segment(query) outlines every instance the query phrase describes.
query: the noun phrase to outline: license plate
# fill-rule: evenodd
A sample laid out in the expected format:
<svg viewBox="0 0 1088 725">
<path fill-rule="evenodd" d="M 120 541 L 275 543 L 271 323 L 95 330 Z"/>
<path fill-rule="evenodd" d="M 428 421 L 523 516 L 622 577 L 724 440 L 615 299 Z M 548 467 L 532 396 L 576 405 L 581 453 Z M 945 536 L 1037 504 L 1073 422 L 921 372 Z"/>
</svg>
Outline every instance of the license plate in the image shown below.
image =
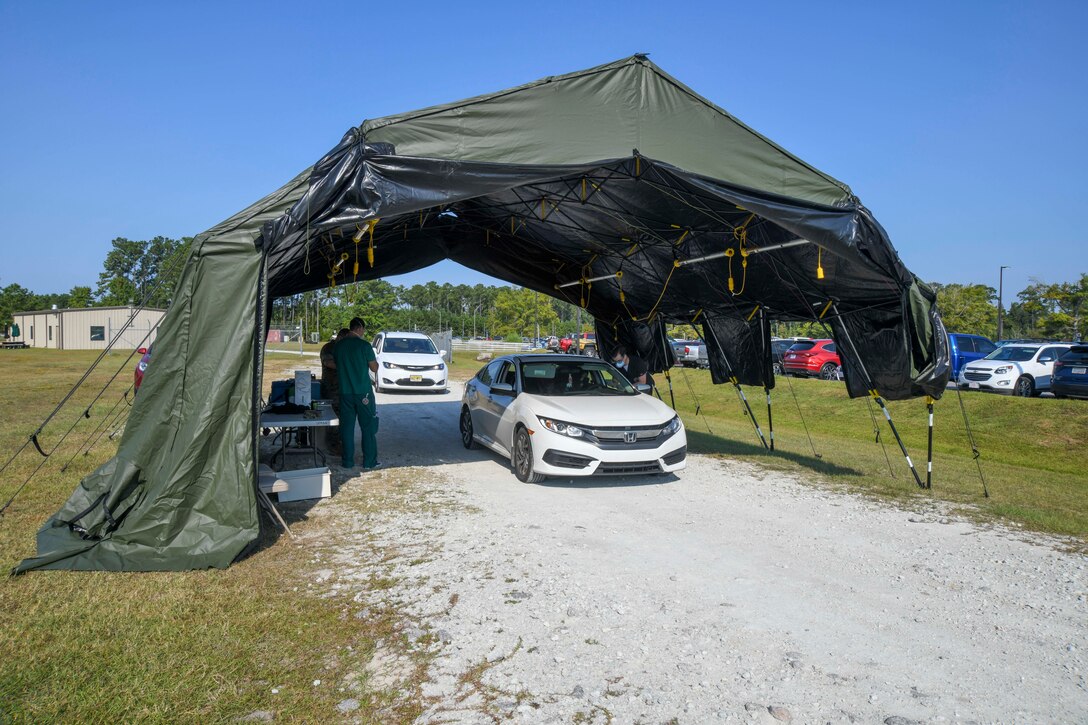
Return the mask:
<svg viewBox="0 0 1088 725">
<path fill-rule="evenodd" d="M 410 381 L 413 382 L 421 382 L 423 378 L 422 375 L 411 375 L 410 377 Z"/>
<path fill-rule="evenodd" d="M 1074 374 L 1088 374 L 1088 368 L 1080 367 L 1071 368 L 1071 372 Z"/>
<path fill-rule="evenodd" d="M 969 388 L 972 389 L 978 389 L 980 388 L 980 384 L 976 382 L 970 382 L 969 384 Z"/>
</svg>

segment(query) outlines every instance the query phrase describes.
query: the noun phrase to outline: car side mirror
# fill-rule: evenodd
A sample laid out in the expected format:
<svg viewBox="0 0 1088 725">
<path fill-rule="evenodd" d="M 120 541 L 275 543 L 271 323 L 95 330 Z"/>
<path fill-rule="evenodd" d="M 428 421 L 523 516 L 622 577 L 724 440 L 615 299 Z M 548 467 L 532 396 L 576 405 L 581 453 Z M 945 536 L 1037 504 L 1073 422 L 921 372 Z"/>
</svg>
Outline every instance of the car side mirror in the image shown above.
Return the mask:
<svg viewBox="0 0 1088 725">
<path fill-rule="evenodd" d="M 142 355 L 147 353 L 147 349 L 143 347 L 141 347 L 137 349 L 137 353 Z"/>
<path fill-rule="evenodd" d="M 447 351 L 443 349 L 444 350 L 439 350 L 439 356 L 445 358 L 447 354 Z"/>
<path fill-rule="evenodd" d="M 491 385 L 491 393 L 510 395 L 514 395 L 514 388 L 511 384 L 507 383 L 496 382 Z"/>
<path fill-rule="evenodd" d="M 644 383 L 640 383 L 635 386 L 638 391 L 642 393 L 648 394 L 652 394 L 652 386 L 648 384 Z"/>
</svg>

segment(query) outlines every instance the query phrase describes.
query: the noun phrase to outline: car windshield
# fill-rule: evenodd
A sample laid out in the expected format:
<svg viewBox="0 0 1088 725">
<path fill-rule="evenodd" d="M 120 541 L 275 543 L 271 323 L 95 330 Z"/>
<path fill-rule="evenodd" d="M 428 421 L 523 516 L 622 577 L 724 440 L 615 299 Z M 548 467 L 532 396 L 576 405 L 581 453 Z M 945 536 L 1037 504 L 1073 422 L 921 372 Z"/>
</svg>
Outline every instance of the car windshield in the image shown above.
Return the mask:
<svg viewBox="0 0 1088 725">
<path fill-rule="evenodd" d="M 572 362 L 526 361 L 521 363 L 521 369 L 524 392 L 535 395 L 559 397 L 565 396 L 634 395 L 640 394 L 624 376 L 611 366 L 599 361 Z"/>
<path fill-rule="evenodd" d="M 1030 361 L 1035 355 L 1038 349 L 1034 347 L 1024 347 L 1011 345 L 1007 345 L 996 349 L 984 358 L 987 360 L 1006 361 L 1021 362 Z"/>
<path fill-rule="evenodd" d="M 428 338 L 416 338 L 390 337 L 386 339 L 383 349 L 384 353 L 427 354 L 438 354 L 432 341 Z"/>
</svg>

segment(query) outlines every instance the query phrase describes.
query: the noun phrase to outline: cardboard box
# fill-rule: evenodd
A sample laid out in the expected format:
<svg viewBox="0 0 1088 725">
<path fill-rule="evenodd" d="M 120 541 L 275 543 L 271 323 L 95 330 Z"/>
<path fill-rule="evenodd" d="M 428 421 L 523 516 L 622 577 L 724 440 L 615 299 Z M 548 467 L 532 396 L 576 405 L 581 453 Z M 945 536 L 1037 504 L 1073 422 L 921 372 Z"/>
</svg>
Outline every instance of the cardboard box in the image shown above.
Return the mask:
<svg viewBox="0 0 1088 725">
<path fill-rule="evenodd" d="M 279 479 L 286 482 L 288 486 L 287 490 L 278 492 L 278 501 L 285 502 L 331 497 L 331 473 L 329 467 L 279 471 L 277 475 Z"/>
</svg>

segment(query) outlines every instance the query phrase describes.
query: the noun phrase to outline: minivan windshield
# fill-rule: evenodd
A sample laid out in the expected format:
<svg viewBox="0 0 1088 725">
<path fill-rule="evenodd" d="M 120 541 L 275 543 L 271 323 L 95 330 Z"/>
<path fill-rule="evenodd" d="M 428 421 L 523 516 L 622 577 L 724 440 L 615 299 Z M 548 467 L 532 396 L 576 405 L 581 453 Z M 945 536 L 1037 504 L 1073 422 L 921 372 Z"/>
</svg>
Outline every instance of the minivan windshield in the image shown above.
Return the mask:
<svg viewBox="0 0 1088 725">
<path fill-rule="evenodd" d="M 389 337 L 385 341 L 382 351 L 384 353 L 425 354 L 437 354 L 437 351 L 432 341 L 428 338 L 419 338 Z"/>
<path fill-rule="evenodd" d="M 986 360 L 1021 362 L 1030 361 L 1039 349 L 1035 347 L 1026 347 L 1011 345 L 1007 345 L 998 348 L 985 357 Z"/>
<path fill-rule="evenodd" d="M 636 395 L 640 392 L 615 368 L 605 362 L 588 360 L 584 362 L 525 361 L 520 363 L 524 393 L 554 397 L 612 395 Z"/>
</svg>

